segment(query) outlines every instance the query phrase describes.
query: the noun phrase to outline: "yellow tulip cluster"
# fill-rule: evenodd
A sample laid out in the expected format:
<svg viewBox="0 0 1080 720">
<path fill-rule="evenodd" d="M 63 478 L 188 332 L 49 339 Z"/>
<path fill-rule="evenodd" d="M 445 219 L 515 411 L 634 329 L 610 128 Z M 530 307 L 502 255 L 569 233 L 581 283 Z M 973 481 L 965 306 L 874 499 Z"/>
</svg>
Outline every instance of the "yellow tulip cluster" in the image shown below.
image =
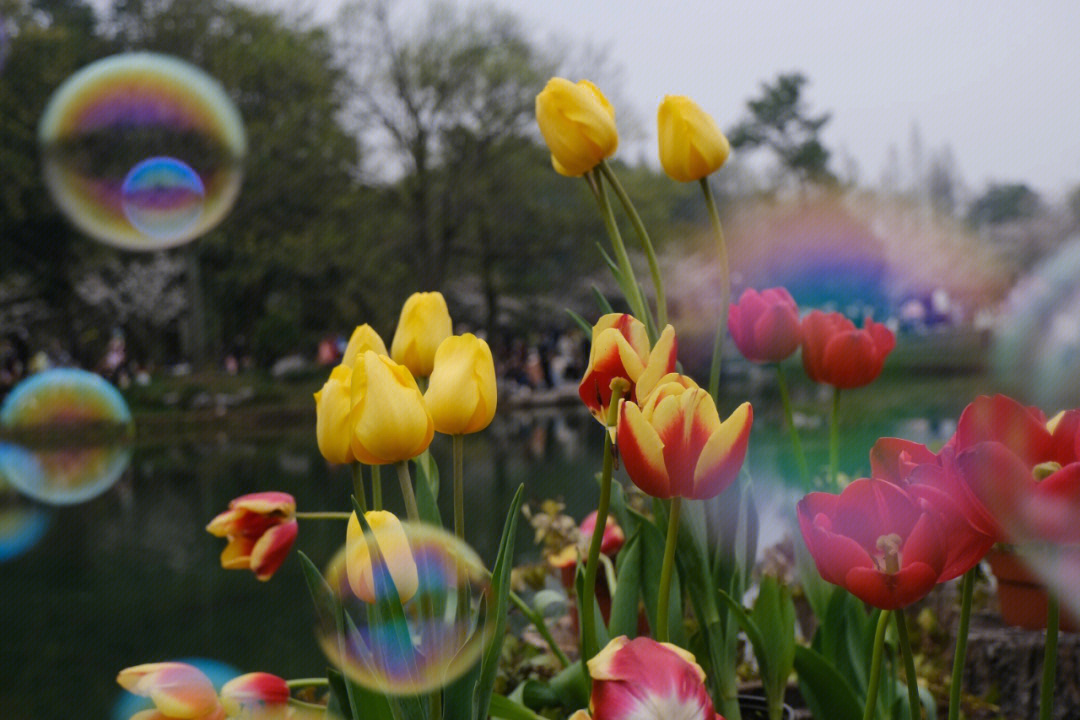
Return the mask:
<svg viewBox="0 0 1080 720">
<path fill-rule="evenodd" d="M 536 98 L 536 115 L 539 128 L 552 155 L 553 166 L 559 173 L 568 176 L 580 176 L 590 171 L 617 150 L 618 140 L 614 109 L 600 90 L 591 82 L 582 80 L 575 84 L 563 78 L 551 79 Z M 704 178 L 721 167 L 729 156 L 730 148 L 728 141 L 709 114 L 686 96 L 666 96 L 659 107 L 657 119 L 660 162 L 666 173 L 677 181 L 688 182 Z"/>
<path fill-rule="evenodd" d="M 475 433 L 487 427 L 494 415 L 497 397 L 493 358 L 487 343 L 471 334 L 452 336 L 452 323 L 444 297 L 438 292 L 413 294 L 404 304 L 389 354 L 380 336 L 367 324 L 355 328 L 339 366 L 335 367 L 321 390 L 316 393 L 316 434 L 321 453 L 331 462 L 342 464 L 357 461 L 372 465 L 395 463 L 415 457 L 427 449 L 435 431 L 453 435 Z M 426 394 L 422 394 L 415 378 L 431 376 Z"/>
</svg>

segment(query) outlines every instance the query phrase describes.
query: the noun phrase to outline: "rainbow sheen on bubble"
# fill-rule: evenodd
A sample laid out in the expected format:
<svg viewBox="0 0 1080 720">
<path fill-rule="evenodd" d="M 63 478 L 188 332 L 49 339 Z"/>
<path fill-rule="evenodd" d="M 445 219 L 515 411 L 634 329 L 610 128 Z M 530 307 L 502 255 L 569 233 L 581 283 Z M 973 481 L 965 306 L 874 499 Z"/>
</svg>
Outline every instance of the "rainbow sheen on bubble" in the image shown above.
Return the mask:
<svg viewBox="0 0 1080 720">
<path fill-rule="evenodd" d="M 131 431 L 132 416 L 124 398 L 113 386 L 96 374 L 73 368 L 58 368 L 32 375 L 18 384 L 0 406 L 0 431 L 7 440 L 0 442 L 0 478 L 28 497 L 50 504 L 63 505 L 84 502 L 103 493 L 119 479 L 130 463 L 131 449 L 126 441 Z"/>
<path fill-rule="evenodd" d="M 154 157 L 139 163 L 126 175 L 121 188 L 123 211 L 131 224 L 147 236 L 166 242 L 185 235 L 201 216 L 205 193 L 205 189 L 199 176 L 190 166 L 176 159 L 165 157 Z"/>
<path fill-rule="evenodd" d="M 404 603 L 393 604 L 397 594 L 385 563 L 376 562 L 374 575 L 375 603 L 368 604 L 354 594 L 347 577 L 345 548 L 338 553 L 327 570 L 326 579 L 349 618 L 340 630 L 333 618 L 324 618 L 315 631 L 320 645 L 331 661 L 355 682 L 376 691 L 396 695 L 422 694 L 449 684 L 479 662 L 485 635 L 489 633 L 494 619 L 491 609 L 491 587 L 486 570 L 476 553 L 456 537 L 434 526 L 404 522 L 403 526 L 417 571 L 417 591 Z M 369 535 L 369 557 L 381 557 L 373 535 Z M 401 612 L 396 617 L 388 609 L 392 607 Z"/>
<path fill-rule="evenodd" d="M 38 134 L 43 153 L 46 184 L 59 207 L 74 225 L 97 240 L 125 249 L 155 250 L 188 242 L 208 232 L 227 215 L 239 193 L 247 141 L 239 113 L 218 82 L 187 62 L 159 54 L 140 52 L 113 56 L 90 64 L 69 78 L 54 92 L 39 123 Z"/>
<path fill-rule="evenodd" d="M 0 563 L 15 559 L 34 547 L 46 534 L 51 524 L 51 515 L 39 506 L 31 506 L 27 500 L 25 505 L 0 503 Z"/>
</svg>

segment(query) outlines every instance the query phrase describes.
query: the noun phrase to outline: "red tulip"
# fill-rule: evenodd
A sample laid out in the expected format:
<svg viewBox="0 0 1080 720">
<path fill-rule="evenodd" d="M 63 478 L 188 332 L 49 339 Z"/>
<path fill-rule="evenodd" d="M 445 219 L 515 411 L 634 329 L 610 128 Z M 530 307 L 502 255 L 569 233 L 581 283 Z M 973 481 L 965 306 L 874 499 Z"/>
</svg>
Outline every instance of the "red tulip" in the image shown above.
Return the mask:
<svg viewBox="0 0 1080 720">
<path fill-rule="evenodd" d="M 824 313 L 812 310 L 802 321 L 802 358 L 805 371 L 812 380 L 843 389 L 865 386 L 876 379 L 881 371 L 886 357 L 895 346 L 895 336 L 888 328 L 867 318 L 862 329 L 856 329 L 853 323 L 840 313 Z"/>
<path fill-rule="evenodd" d="M 853 482 L 839 495 L 811 492 L 798 503 L 797 510 L 801 531 L 819 572 L 826 581 L 843 587 L 864 601 L 878 608 L 890 610 L 906 606 L 924 597 L 936 584 L 945 566 L 948 538 L 944 536 L 935 516 L 900 487 L 884 480 L 861 479 Z"/>
<path fill-rule="evenodd" d="M 626 379 L 632 388 L 624 397 L 635 397 L 633 388 L 640 381 L 651 389 L 660 378 L 674 370 L 676 359 L 676 342 L 673 327 L 665 327 L 655 346 L 651 348 L 644 324 L 628 314 L 608 314 L 601 317 L 594 327 L 588 367 L 579 387 L 579 395 L 596 419 L 605 424 L 611 398 L 611 381 L 617 377 Z"/>
<path fill-rule="evenodd" d="M 691 653 L 668 643 L 660 643 L 648 637 L 640 637 L 633 640 L 620 636 L 611 640 L 609 644 L 587 663 L 592 685 L 590 704 L 591 720 L 724 720 L 715 711 L 704 684 L 705 674 Z M 589 714 L 579 710 L 572 718 L 590 718 Z"/>
<path fill-rule="evenodd" d="M 674 381 L 659 385 L 641 405 L 628 400 L 621 403 L 616 438 L 621 458 L 632 481 L 647 494 L 659 498 L 683 497 L 694 499 L 707 499 L 720 494 L 738 475 L 746 455 L 753 411 L 749 403 L 743 403 L 722 423 L 712 397 L 701 388 Z"/>
<path fill-rule="evenodd" d="M 741 353 L 749 360 L 756 362 L 780 362 L 797 350 L 802 339 L 798 308 L 794 300 L 785 288 L 777 287 L 758 292 L 753 289 L 746 289 L 740 297 L 738 303 L 731 305 L 729 312 L 729 326 L 733 340 Z"/>
<path fill-rule="evenodd" d="M 259 580 L 269 580 L 283 563 L 297 536 L 298 526 L 295 517 L 295 500 L 290 494 L 279 492 L 263 492 L 241 496 L 231 501 L 228 510 L 215 517 L 207 526 L 207 531 L 216 536 L 228 538 L 228 544 L 220 557 L 224 569 L 251 569 Z"/>
<path fill-rule="evenodd" d="M 889 481 L 903 488 L 924 508 L 933 512 L 944 535 L 948 538 L 945 566 L 937 582 L 946 582 L 962 575 L 979 563 L 993 545 L 994 538 L 975 528 L 967 519 L 954 495 L 955 491 L 942 464 L 942 459 L 921 444 L 896 438 L 882 438 L 877 441 L 870 452 L 871 477 Z"/>
<path fill-rule="evenodd" d="M 568 545 L 548 558 L 549 564 L 561 571 L 563 585 L 568 588 L 573 588 L 574 571 L 579 557 L 579 545 L 583 548 L 587 548 L 594 532 L 597 516 L 597 511 L 593 511 L 578 525 L 579 541 Z M 612 515 L 608 515 L 606 521 L 600 549 L 601 553 L 611 558 L 615 557 L 625 541 L 625 533 Z M 606 582 L 597 582 L 598 586 L 606 587 Z"/>
</svg>

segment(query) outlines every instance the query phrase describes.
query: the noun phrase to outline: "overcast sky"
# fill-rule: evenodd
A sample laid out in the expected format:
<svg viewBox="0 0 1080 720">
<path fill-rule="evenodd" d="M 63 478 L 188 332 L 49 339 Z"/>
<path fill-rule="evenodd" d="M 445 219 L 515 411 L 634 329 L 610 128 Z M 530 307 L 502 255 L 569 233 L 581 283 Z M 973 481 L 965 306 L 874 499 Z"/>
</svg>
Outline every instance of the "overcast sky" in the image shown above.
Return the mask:
<svg viewBox="0 0 1080 720">
<path fill-rule="evenodd" d="M 760 83 L 797 69 L 811 80 L 805 93 L 813 109 L 833 112 L 824 136 L 828 148 L 849 153 L 858 164 L 862 183 L 876 184 L 885 167 L 890 146 L 895 145 L 905 169 L 913 123 L 918 125 L 925 153 L 948 143 L 966 183 L 977 191 L 988 181 L 1026 181 L 1054 198 L 1080 181 L 1080 1 L 964 2 L 925 0 L 885 3 L 850 0 L 817 3 L 794 0 L 746 2 L 602 0 L 494 0 L 494 5 L 520 15 L 539 40 L 553 36 L 586 41 L 609 49 L 611 59 L 622 68 L 623 94 L 655 135 L 654 110 L 665 93 L 690 95 L 715 117 L 722 127 L 729 128 L 743 115 L 746 100 L 759 92 Z M 397 0 L 422 11 L 424 0 Z M 330 14 L 325 4 L 318 15 Z"/>
</svg>

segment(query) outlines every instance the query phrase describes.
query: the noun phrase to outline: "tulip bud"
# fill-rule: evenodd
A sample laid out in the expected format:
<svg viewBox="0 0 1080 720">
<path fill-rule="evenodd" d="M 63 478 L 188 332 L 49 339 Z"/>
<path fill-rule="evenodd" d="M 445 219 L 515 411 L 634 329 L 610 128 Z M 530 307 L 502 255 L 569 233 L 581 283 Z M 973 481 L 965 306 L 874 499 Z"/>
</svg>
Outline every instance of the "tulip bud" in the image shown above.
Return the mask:
<svg viewBox="0 0 1080 720">
<path fill-rule="evenodd" d="M 688 387 L 686 383 L 666 382 L 656 388 L 643 404 L 625 400 L 620 407 L 616 438 L 625 468 L 632 481 L 647 494 L 660 498 L 681 497 L 706 500 L 721 493 L 737 476 L 744 462 L 753 415 L 751 406 L 745 402 L 722 423 L 710 394 L 696 387 Z"/>
<path fill-rule="evenodd" d="M 413 458 L 428 448 L 434 433 L 433 422 L 414 379 L 407 368 L 386 357 L 369 350 L 359 358 L 352 374 L 351 389 L 352 408 L 349 417 L 352 452 L 359 461 L 371 465 L 389 464 Z"/>
<path fill-rule="evenodd" d="M 583 175 L 617 150 L 618 137 L 613 108 L 600 90 L 588 80 L 582 80 L 575 84 L 563 78 L 551 78 L 536 99 L 536 116 L 540 130 L 551 153 L 553 166 L 561 175 L 574 177 Z"/>
<path fill-rule="evenodd" d="M 414 377 L 428 377 L 433 369 L 435 352 L 441 342 L 452 334 L 452 323 L 445 299 L 440 292 L 419 292 L 411 295 L 404 303 L 392 343 L 390 355 L 394 361 L 407 367 Z"/>
<path fill-rule="evenodd" d="M 352 334 L 342 357 L 341 364 L 351 367 L 365 351 L 370 350 L 382 355 L 389 355 L 382 339 L 370 325 L 365 323 L 356 327 Z"/>
<path fill-rule="evenodd" d="M 286 720 L 290 692 L 286 681 L 277 676 L 262 671 L 239 676 L 228 682 L 221 688 L 221 703 L 230 719 L 257 720 Z"/>
<path fill-rule="evenodd" d="M 667 95 L 658 110 L 658 126 L 659 154 L 662 166 L 668 175 L 677 181 L 684 182 L 699 180 L 711 174 L 722 166 L 730 154 L 729 142 L 719 129 L 712 117 L 687 97 Z"/>
<path fill-rule="evenodd" d="M 804 369 L 811 380 L 844 389 L 864 386 L 874 381 L 881 372 L 886 357 L 895 346 L 895 336 L 888 328 L 867 318 L 862 329 L 856 329 L 853 323 L 841 314 L 812 311 L 802 321 L 802 356 Z"/>
<path fill-rule="evenodd" d="M 340 464 L 352 463 L 355 459 L 350 448 L 351 432 L 349 422 L 349 415 L 351 411 L 351 385 L 352 371 L 349 365 L 343 364 L 334 368 L 321 390 L 314 395 L 316 406 L 316 436 L 320 451 L 329 462 Z"/>
<path fill-rule="evenodd" d="M 741 353 L 751 362 L 781 362 L 797 350 L 801 341 L 801 331 L 798 308 L 794 300 L 784 287 L 766 289 L 760 293 L 753 289 L 745 289 L 738 301 L 729 308 L 729 326 L 734 342 Z"/>
<path fill-rule="evenodd" d="M 375 543 L 386 566 L 402 603 L 408 602 L 415 594 L 419 583 L 417 566 L 403 527 L 399 519 L 391 512 L 374 510 L 365 513 L 365 519 L 371 530 L 371 534 L 365 534 L 354 511 L 348 522 L 346 544 L 346 571 L 350 586 L 357 597 L 369 604 L 376 603 L 376 597 L 369 543 Z"/>
<path fill-rule="evenodd" d="M 218 537 L 226 537 L 229 542 L 221 556 L 222 567 L 226 569 L 251 569 L 259 580 L 266 581 L 280 568 L 293 544 L 298 532 L 298 525 L 295 516 L 295 500 L 290 494 L 279 492 L 263 492 L 241 496 L 231 501 L 228 510 L 215 517 L 207 526 L 207 531 Z"/>
<path fill-rule="evenodd" d="M 475 433 L 487 427 L 493 419 L 496 408 L 497 391 L 493 356 L 487 343 L 471 334 L 447 337 L 439 346 L 435 354 L 434 367 L 424 399 L 433 419 L 435 430 L 443 434 L 456 435 Z"/>
<path fill-rule="evenodd" d="M 194 666 L 175 662 L 164 662 L 140 665 L 124 669 L 117 676 L 117 683 L 126 690 L 139 696 L 151 698 L 158 711 L 150 716 L 162 720 L 224 720 L 225 712 L 219 703 L 217 695 L 209 678 Z"/>
</svg>

